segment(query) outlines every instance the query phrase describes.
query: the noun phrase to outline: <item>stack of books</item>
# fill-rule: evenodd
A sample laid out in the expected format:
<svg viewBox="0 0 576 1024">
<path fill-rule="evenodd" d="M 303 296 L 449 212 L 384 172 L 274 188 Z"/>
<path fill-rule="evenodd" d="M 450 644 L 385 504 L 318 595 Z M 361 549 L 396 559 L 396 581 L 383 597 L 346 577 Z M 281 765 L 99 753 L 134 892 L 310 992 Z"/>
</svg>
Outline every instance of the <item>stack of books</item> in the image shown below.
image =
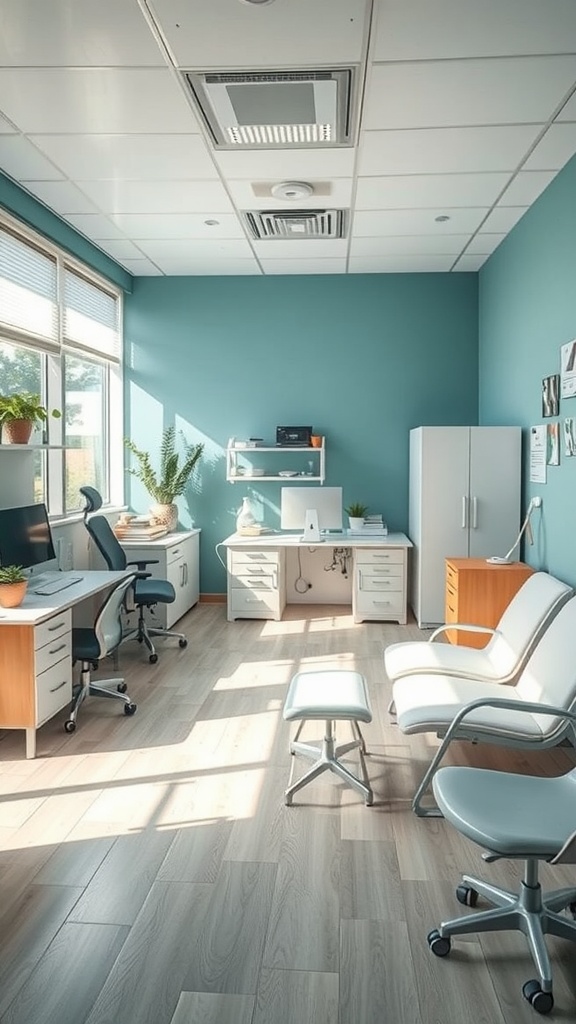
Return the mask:
<svg viewBox="0 0 576 1024">
<path fill-rule="evenodd" d="M 143 540 L 157 539 L 167 534 L 168 530 L 166 526 L 159 524 L 150 516 L 133 516 L 129 518 L 125 516 L 114 525 L 113 530 L 117 538 L 122 541 Z"/>
<path fill-rule="evenodd" d="M 347 535 L 353 537 L 384 537 L 388 535 L 388 529 L 381 514 L 365 515 L 361 528 L 356 530 L 347 529 Z"/>
</svg>

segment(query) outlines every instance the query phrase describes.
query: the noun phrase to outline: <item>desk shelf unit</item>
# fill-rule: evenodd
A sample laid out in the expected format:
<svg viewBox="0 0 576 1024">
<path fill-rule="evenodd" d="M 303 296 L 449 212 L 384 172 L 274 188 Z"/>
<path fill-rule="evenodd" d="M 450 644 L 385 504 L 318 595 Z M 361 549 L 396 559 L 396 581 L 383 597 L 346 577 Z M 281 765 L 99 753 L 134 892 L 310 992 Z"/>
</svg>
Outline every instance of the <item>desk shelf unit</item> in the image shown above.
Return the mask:
<svg viewBox="0 0 576 1024">
<path fill-rule="evenodd" d="M 229 440 L 226 452 L 226 478 L 228 482 L 235 483 L 247 480 L 252 481 L 276 481 L 291 485 L 299 483 L 325 483 L 325 440 L 323 436 L 321 447 L 280 446 L 260 444 L 254 447 L 246 447 L 233 437 Z M 290 476 L 284 475 L 279 471 L 290 472 Z M 312 471 L 307 465 L 312 461 Z"/>
</svg>

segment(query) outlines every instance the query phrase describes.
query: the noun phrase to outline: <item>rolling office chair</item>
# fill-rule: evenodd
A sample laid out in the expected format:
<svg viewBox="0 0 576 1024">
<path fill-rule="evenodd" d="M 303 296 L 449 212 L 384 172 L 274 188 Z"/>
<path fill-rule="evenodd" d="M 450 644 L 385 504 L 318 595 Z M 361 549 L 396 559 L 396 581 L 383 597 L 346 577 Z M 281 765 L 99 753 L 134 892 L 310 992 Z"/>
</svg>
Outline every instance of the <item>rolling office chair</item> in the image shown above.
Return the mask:
<svg viewBox="0 0 576 1024">
<path fill-rule="evenodd" d="M 87 530 L 107 564 L 110 570 L 123 570 L 132 565 L 138 567 L 133 584 L 134 603 L 138 611 L 138 619 L 136 627 L 124 634 L 122 640 L 135 639 L 140 643 L 144 643 L 149 652 L 149 661 L 153 664 L 157 662 L 158 658 L 152 637 L 177 637 L 180 648 L 185 648 L 188 641 L 184 634 L 148 624 L 145 619 L 145 609 L 153 609 L 157 603 L 168 604 L 174 602 L 176 594 L 170 581 L 153 578 L 146 571 L 147 565 L 158 564 L 156 559 L 139 560 L 135 562 L 129 562 L 107 519 L 101 515 L 89 515 L 102 507 L 102 498 L 98 491 L 90 486 L 84 486 L 79 489 L 86 501 L 84 512 L 84 522 Z"/>
<path fill-rule="evenodd" d="M 108 679 L 95 683 L 91 681 L 91 667 L 108 655 L 114 653 L 122 640 L 122 626 L 121 613 L 127 591 L 134 583 L 135 573 L 119 582 L 105 600 L 99 611 L 93 628 L 72 628 L 72 656 L 74 662 L 81 661 L 80 683 L 74 695 L 69 718 L 65 722 L 65 731 L 71 733 L 75 731 L 77 718 L 80 707 L 88 696 L 99 696 L 121 700 L 124 704 L 124 713 L 130 717 L 136 712 L 137 706 L 126 693 L 126 684 L 122 678 Z"/>
</svg>

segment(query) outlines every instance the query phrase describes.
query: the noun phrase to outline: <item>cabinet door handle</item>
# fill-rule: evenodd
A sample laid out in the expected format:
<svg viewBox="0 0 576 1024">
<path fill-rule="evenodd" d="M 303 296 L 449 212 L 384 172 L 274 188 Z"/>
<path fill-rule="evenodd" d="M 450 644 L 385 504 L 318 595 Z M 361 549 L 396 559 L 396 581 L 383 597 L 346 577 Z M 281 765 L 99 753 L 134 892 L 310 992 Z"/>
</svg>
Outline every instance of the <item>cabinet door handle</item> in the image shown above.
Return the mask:
<svg viewBox="0 0 576 1024">
<path fill-rule="evenodd" d="M 471 525 L 473 529 L 477 529 L 477 498 L 475 495 L 472 499 L 472 521 Z"/>
<path fill-rule="evenodd" d="M 461 525 L 462 529 L 466 529 L 468 524 L 468 500 L 466 496 L 462 496 L 462 520 Z"/>
<path fill-rule="evenodd" d="M 54 693 L 56 692 L 66 685 L 67 685 L 68 680 L 63 680 L 62 682 L 57 685 L 53 688 L 50 689 L 50 693 Z"/>
<path fill-rule="evenodd" d="M 188 582 L 188 564 L 184 562 L 184 584 L 186 585 Z"/>
<path fill-rule="evenodd" d="M 61 628 L 65 624 L 65 620 L 60 620 L 60 621 L 51 626 L 48 626 L 48 631 L 50 631 L 51 632 Z"/>
<path fill-rule="evenodd" d="M 49 653 L 52 654 L 56 653 L 61 650 L 66 648 L 66 645 L 64 642 L 55 648 L 50 649 Z"/>
</svg>

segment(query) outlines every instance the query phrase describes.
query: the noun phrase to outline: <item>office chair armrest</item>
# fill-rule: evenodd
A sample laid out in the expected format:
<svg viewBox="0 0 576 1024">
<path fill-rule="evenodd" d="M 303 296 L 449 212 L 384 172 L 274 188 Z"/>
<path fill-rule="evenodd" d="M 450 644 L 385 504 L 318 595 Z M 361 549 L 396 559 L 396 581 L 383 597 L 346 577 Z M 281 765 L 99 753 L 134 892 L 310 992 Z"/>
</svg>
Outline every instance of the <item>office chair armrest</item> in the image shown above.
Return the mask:
<svg viewBox="0 0 576 1024">
<path fill-rule="evenodd" d="M 141 571 L 145 570 L 146 566 L 152 564 L 158 564 L 159 560 L 157 559 L 141 559 L 133 561 L 128 561 L 126 564 L 127 566 L 134 565 Z"/>
<path fill-rule="evenodd" d="M 475 624 L 457 623 L 446 623 L 436 628 L 428 639 L 428 642 L 433 642 L 440 634 L 449 630 L 462 630 L 481 633 L 489 633 L 493 636 L 500 631 L 490 627 Z"/>
</svg>

